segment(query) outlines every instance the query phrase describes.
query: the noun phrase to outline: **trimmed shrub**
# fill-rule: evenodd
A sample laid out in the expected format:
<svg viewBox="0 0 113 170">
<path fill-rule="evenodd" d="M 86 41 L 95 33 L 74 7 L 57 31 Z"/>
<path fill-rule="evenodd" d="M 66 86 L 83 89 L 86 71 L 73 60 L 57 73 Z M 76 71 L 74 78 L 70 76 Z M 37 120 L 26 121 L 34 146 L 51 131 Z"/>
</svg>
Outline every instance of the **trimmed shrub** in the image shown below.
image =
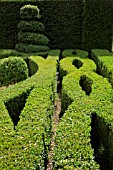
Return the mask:
<svg viewBox="0 0 113 170">
<path fill-rule="evenodd" d="M 20 31 L 18 34 L 18 40 L 21 42 L 28 44 L 44 45 L 47 45 L 49 41 L 49 39 L 45 36 L 43 34 L 39 34 L 30 32 L 24 32 Z"/>
<path fill-rule="evenodd" d="M 41 25 L 41 27 L 39 27 L 39 21 L 37 25 L 36 16 L 37 16 L 37 14 L 39 15 L 39 10 L 37 6 L 33 6 L 33 5 L 26 5 L 24 6 L 20 9 L 20 15 L 22 19 L 24 19 L 25 20 L 25 22 L 23 21 L 21 23 L 20 22 L 18 27 L 20 27 L 20 32 L 18 33 L 18 40 L 19 40 L 19 43 L 18 44 L 16 44 L 15 49 L 20 52 L 25 52 L 25 53 L 36 53 L 36 52 L 44 52 L 49 50 L 49 47 L 46 47 L 47 44 L 48 44 L 49 41 L 49 39 L 45 36 L 43 34 L 39 34 L 41 32 L 39 31 L 39 33 L 36 31 L 36 33 L 34 32 L 34 28 L 35 28 L 35 30 L 36 30 L 36 26 L 37 26 L 37 30 L 38 28 L 42 28 L 42 31 L 43 31 L 44 27 L 42 27 L 42 24 L 40 24 Z M 28 21 L 31 20 L 30 22 L 27 22 L 30 23 L 28 27 L 28 30 L 26 29 L 26 31 L 22 31 L 23 29 L 22 27 L 20 27 L 21 24 L 24 23 L 24 26 L 26 27 L 26 25 L 27 23 L 25 23 L 27 18 L 28 19 Z M 28 32 L 30 28 L 30 32 Z M 25 16 L 24 16 L 24 13 L 25 13 Z M 35 22 L 35 25 L 34 25 L 34 22 Z M 31 26 L 31 24 L 33 25 Z M 27 9 L 27 8 L 29 8 Z M 38 13 L 36 14 L 36 13 Z M 35 15 L 33 16 L 33 15 Z M 34 21 L 32 22 L 32 21 Z M 22 30 L 21 29 L 22 28 Z M 30 13 L 31 12 L 31 13 Z M 34 20 L 35 20 L 35 21 Z"/>
<path fill-rule="evenodd" d="M 27 32 L 25 31 L 29 32 L 32 32 L 39 33 L 43 32 L 45 28 L 44 24 L 41 23 L 37 21 L 27 21 L 23 20 L 21 21 L 20 21 L 18 25 L 18 29 L 20 29 L 22 31 Z"/>
<path fill-rule="evenodd" d="M 54 106 L 53 106 L 55 95 L 57 82 L 56 84 L 56 68 L 57 64 L 58 56 L 54 57 L 51 54 L 46 60 L 39 56 L 35 57 L 35 55 L 29 58 L 38 65 L 39 71 L 31 77 L 23 81 L 11 86 L 4 90 L 0 90 L 0 104 L 1 108 L 0 113 L 0 117 L 4 124 L 0 123 L 3 128 L 0 128 L 1 139 L 0 141 L 1 151 L 1 156 L 0 167 L 3 169 L 7 169 L 7 167 L 10 169 L 35 169 L 44 170 L 48 159 L 48 150 L 50 143 L 52 131 L 51 130 L 51 119 L 53 112 Z M 28 96 L 24 107 L 20 115 L 20 120 L 15 132 L 9 121 L 10 119 L 5 119 L 4 115 L 8 114 L 3 102 L 11 104 L 11 100 L 15 109 L 17 104 L 18 107 L 18 100 L 14 100 L 19 98 L 19 102 L 21 103 L 21 96 L 25 94 Z M 31 88 L 30 94 L 27 93 Z M 9 108 L 13 111 L 12 107 Z M 7 114 L 1 114 L 4 112 Z M 58 55 L 58 50 L 57 53 Z"/>
<path fill-rule="evenodd" d="M 88 169 L 98 169 L 98 165 L 97 165 L 92 161 L 84 164 L 84 158 L 87 159 L 88 153 L 87 156 L 82 155 L 88 151 L 89 155 L 92 151 L 90 158 L 93 157 L 93 153 L 92 148 L 89 153 L 88 148 L 91 148 L 90 142 L 84 149 L 84 145 L 88 138 L 90 141 L 90 135 L 85 139 L 85 135 L 89 134 L 91 129 L 89 130 L 92 116 L 91 113 L 96 114 L 95 123 L 93 127 L 93 133 L 94 143 L 93 147 L 97 147 L 95 152 L 96 160 L 100 154 L 101 158 L 99 157 L 98 163 L 102 163 L 101 166 L 105 165 L 108 167 L 105 169 L 112 169 L 113 166 L 112 161 L 113 163 L 112 136 L 112 117 L 113 103 L 112 105 L 113 97 L 113 91 L 111 86 L 108 82 L 107 79 L 91 71 L 96 70 L 96 67 L 90 63 L 86 62 L 87 60 L 91 61 L 87 58 L 81 58 L 71 53 L 68 57 L 61 60 L 60 63 L 60 70 L 63 79 L 62 86 L 62 112 L 64 114 L 61 119 L 57 129 L 56 142 L 56 146 L 54 152 L 54 170 L 59 168 L 64 169 L 71 169 L 78 168 L 85 169 L 85 164 Z M 103 61 L 103 65 L 106 65 L 106 68 L 112 68 L 112 58 L 111 54 L 107 51 L 103 50 L 93 50 L 92 53 L 93 56 L 96 61 Z M 73 66 L 72 64 L 77 58 L 84 64 L 79 69 Z M 106 57 L 102 56 L 106 52 Z M 95 54 L 99 54 L 101 56 L 95 56 Z M 80 159 L 82 164 L 78 163 Z M 83 159 L 81 159 L 81 153 Z M 108 58 L 108 64 L 107 61 L 107 56 Z M 82 144 L 82 150 L 81 147 L 81 142 Z"/>
<path fill-rule="evenodd" d="M 72 49 L 67 49 L 69 50 L 64 50 L 62 53 L 62 58 L 71 57 L 77 56 L 81 58 L 87 58 L 88 56 L 88 52 L 83 50 L 80 50 L 76 49 L 78 50 Z"/>
<path fill-rule="evenodd" d="M 17 43 L 15 48 L 18 52 L 31 53 L 44 52 L 48 52 L 49 51 L 49 47 L 40 45 L 34 45 L 30 44 L 18 43 L 18 45 Z"/>
<path fill-rule="evenodd" d="M 90 139 L 90 133 L 91 129 L 90 124 L 91 123 L 90 112 L 89 108 L 91 107 L 91 101 L 86 98 L 77 98 L 77 100 L 71 104 L 61 119 L 57 128 L 55 143 L 56 143 L 53 155 L 53 168 L 54 170 L 59 169 L 71 170 L 76 169 L 82 169 L 86 170 L 89 169 L 94 170 L 99 170 L 99 165 L 94 161 L 93 150 L 91 146 Z"/>
<path fill-rule="evenodd" d="M 37 6 L 31 5 L 24 5 L 20 10 L 20 17 L 23 19 L 29 19 L 27 20 L 33 19 L 31 20 L 35 19 L 38 19 L 40 17 L 39 12 L 39 10 Z"/>
<path fill-rule="evenodd" d="M 21 58 L 17 57 L 8 57 L 10 58 L 2 59 L 0 61 L 0 82 L 2 86 L 2 84 L 4 85 L 11 83 L 15 83 L 23 80 L 27 78 L 28 76 L 28 70 L 26 62 Z"/>
<path fill-rule="evenodd" d="M 11 56 L 19 56 L 24 59 L 26 60 L 27 58 L 33 55 L 36 56 L 43 56 L 41 57 L 46 58 L 49 52 L 49 51 L 42 52 L 30 53 L 19 52 L 18 50 L 18 52 L 15 50 L 3 49 L 1 50 L 0 51 L 0 59 L 5 58 L 7 58 Z"/>
<path fill-rule="evenodd" d="M 81 70 L 82 71 L 96 71 L 96 66 L 94 62 L 95 61 L 93 61 L 86 56 L 87 52 L 80 50 L 81 51 L 77 50 L 75 51 L 78 51 L 76 55 L 74 55 L 72 54 L 73 50 L 65 50 L 63 53 L 63 57 L 65 57 L 67 58 L 62 58 L 64 59 L 60 60 L 60 75 L 62 79 L 63 77 L 64 76 L 72 72 Z M 82 67 L 79 67 L 80 66 Z"/>
<path fill-rule="evenodd" d="M 113 87 L 113 67 L 111 63 L 113 63 L 113 54 L 106 50 L 102 50 L 94 49 L 95 50 L 91 50 L 91 57 L 95 62 L 97 66 L 97 73 L 98 73 L 107 78 L 108 78 L 109 81 L 112 85 Z"/>
</svg>

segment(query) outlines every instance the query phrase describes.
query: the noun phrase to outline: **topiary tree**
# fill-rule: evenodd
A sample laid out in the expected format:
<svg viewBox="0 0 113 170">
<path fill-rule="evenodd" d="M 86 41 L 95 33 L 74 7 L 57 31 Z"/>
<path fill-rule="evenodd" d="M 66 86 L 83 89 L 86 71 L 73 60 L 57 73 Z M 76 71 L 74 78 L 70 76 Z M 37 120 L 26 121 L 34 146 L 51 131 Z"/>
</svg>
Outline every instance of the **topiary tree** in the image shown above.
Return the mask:
<svg viewBox="0 0 113 170">
<path fill-rule="evenodd" d="M 23 80 L 27 78 L 28 76 L 28 68 L 26 63 L 22 58 L 18 57 L 12 57 L 11 55 L 11 57 L 3 59 L 0 60 L 0 83 L 1 85 L 5 85 L 15 83 Z"/>
<path fill-rule="evenodd" d="M 39 10 L 37 6 L 29 5 L 24 5 L 20 10 L 20 16 L 22 20 L 18 25 L 18 27 L 20 30 L 19 34 L 18 32 L 18 37 L 19 43 L 17 44 L 16 45 L 15 49 L 20 52 L 32 53 L 39 52 L 45 52 L 49 50 L 49 47 L 47 45 L 49 41 L 49 39 L 45 36 L 43 34 L 44 29 L 44 25 L 42 23 L 38 22 L 38 20 L 40 17 Z"/>
</svg>

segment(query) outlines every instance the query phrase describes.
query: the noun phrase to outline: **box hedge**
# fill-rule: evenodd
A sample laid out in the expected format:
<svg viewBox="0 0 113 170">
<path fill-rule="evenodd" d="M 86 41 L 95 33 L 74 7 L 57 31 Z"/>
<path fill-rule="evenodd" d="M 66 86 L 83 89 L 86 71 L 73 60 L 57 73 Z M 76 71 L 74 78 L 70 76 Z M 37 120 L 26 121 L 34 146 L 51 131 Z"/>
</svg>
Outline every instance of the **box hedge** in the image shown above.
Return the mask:
<svg viewBox="0 0 113 170">
<path fill-rule="evenodd" d="M 74 53 L 74 50 L 64 50 L 62 54 L 63 58 L 64 59 L 60 60 L 60 75 L 62 79 L 63 77 L 64 76 L 74 71 L 82 70 L 83 71 L 96 71 L 96 66 L 94 62 L 90 59 L 88 57 L 88 53 L 85 51 L 80 50 L 76 50 L 76 54 L 72 54 Z"/>
<path fill-rule="evenodd" d="M 112 121 L 113 105 L 112 103 L 113 99 L 113 93 L 112 86 L 109 84 L 107 79 L 99 75 L 91 70 L 86 70 L 91 66 L 86 64 L 87 65 L 86 69 L 81 69 L 84 65 L 85 60 L 81 62 L 83 62 L 83 66 L 78 69 L 76 68 L 72 68 L 72 63 L 73 57 L 67 57 L 59 62 L 62 62 L 61 72 L 65 72 L 63 79 L 62 86 L 62 115 L 57 131 L 56 141 L 56 145 L 54 153 L 54 169 L 60 168 L 67 169 L 81 168 L 85 169 L 89 169 L 88 166 L 94 169 L 98 169 L 98 165 L 91 161 L 89 165 L 84 163 L 84 159 L 88 157 L 91 153 L 92 156 L 89 158 L 93 157 L 94 152 L 91 148 L 90 144 L 84 146 L 84 141 L 86 142 L 90 140 L 94 139 L 93 147 L 97 147 L 95 152 L 96 160 L 100 163 L 101 167 L 107 167 L 107 169 L 112 169 L 113 165 L 112 164 L 113 160 L 112 139 L 112 125 L 113 119 Z M 71 68 L 66 66 L 66 58 L 68 60 L 70 58 Z M 86 154 L 89 147 L 90 151 L 88 156 L 80 155 L 83 153 L 84 155 L 84 148 Z M 79 144 L 81 135 L 82 145 L 82 151 L 78 149 L 81 145 Z M 91 125 L 91 121 L 95 121 L 94 126 L 90 127 Z M 83 164 L 78 163 L 78 159 L 79 160 L 83 161 Z M 87 94 L 87 91 L 88 87 L 91 93 Z M 101 156 L 98 161 L 97 158 L 100 153 Z M 76 136 L 80 134 L 78 141 Z M 92 118 L 95 113 L 96 117 L 94 119 Z M 86 131 L 85 132 L 82 137 L 82 131 Z M 89 134 L 87 137 L 87 141 L 84 137 Z M 72 140 L 75 138 L 77 140 Z M 76 56 L 75 54 L 75 58 L 77 58 Z M 67 70 L 71 70 L 70 72 Z M 89 135 L 93 135 L 93 137 L 91 136 Z M 92 133 L 93 130 L 93 134 Z"/>
<path fill-rule="evenodd" d="M 109 81 L 112 85 L 113 87 L 113 67 L 111 63 L 113 62 L 113 54 L 110 52 L 106 50 L 93 49 L 91 52 L 91 57 L 95 62 L 97 67 L 96 71 L 97 69 L 97 73 L 101 74 L 102 76 L 108 78 Z"/>
<path fill-rule="evenodd" d="M 29 58 L 38 64 L 39 70 L 34 75 L 30 77 L 25 81 L 16 84 L 6 89 L 1 90 L 0 95 L 0 103 L 4 111 L 5 108 L 3 104 L 9 103 L 10 99 L 15 101 L 14 105 L 16 106 L 16 102 L 15 97 L 18 97 L 30 90 L 30 92 L 26 100 L 25 106 L 21 112 L 20 117 L 20 121 L 19 121 L 15 131 L 11 128 L 9 134 L 8 128 L 11 127 L 7 124 L 5 124 L 6 127 L 1 129 L 3 131 L 1 137 L 1 141 L 0 145 L 2 149 L 1 160 L 0 167 L 7 169 L 37 169 L 44 170 L 47 162 L 47 157 L 50 143 L 51 135 L 51 115 L 52 117 L 54 107 L 53 106 L 55 96 L 56 88 L 56 68 L 57 64 L 58 56 L 55 57 L 49 56 L 46 60 L 41 57 L 31 57 Z M 0 114 L 1 118 L 5 114 Z M 12 110 L 10 103 L 9 109 Z M 19 101 L 17 102 L 21 102 L 21 96 Z M 6 112 L 6 113 L 8 117 L 8 112 Z M 0 125 L 4 127 L 4 124 Z"/>
</svg>

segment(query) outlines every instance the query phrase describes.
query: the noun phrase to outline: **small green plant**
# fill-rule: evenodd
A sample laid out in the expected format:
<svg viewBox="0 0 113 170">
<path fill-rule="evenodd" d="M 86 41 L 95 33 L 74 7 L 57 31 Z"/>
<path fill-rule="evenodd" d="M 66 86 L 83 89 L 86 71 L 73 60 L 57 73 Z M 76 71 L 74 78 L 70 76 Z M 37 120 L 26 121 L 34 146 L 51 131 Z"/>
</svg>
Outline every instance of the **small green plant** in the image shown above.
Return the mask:
<svg viewBox="0 0 113 170">
<path fill-rule="evenodd" d="M 19 57 L 12 57 L 11 55 L 11 57 L 3 59 L 0 60 L 0 84 L 2 85 L 6 85 L 11 83 L 15 83 L 23 80 L 27 78 L 28 76 L 28 70 L 26 62 L 21 58 Z"/>
</svg>

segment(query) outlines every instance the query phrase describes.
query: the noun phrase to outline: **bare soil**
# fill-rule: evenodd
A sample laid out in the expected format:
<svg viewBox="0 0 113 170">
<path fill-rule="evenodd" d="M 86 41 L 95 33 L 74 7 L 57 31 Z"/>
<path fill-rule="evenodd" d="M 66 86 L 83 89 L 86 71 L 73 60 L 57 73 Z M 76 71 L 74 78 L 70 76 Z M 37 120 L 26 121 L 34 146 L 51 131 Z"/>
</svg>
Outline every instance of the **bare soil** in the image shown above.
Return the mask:
<svg viewBox="0 0 113 170">
<path fill-rule="evenodd" d="M 53 116 L 52 120 L 53 118 L 52 123 L 53 121 L 52 128 L 53 132 L 51 142 L 49 156 L 49 160 L 47 165 L 47 169 L 45 170 L 52 170 L 53 166 L 52 162 L 53 156 L 53 152 L 55 145 L 55 141 L 56 131 L 59 119 L 59 115 L 61 111 L 61 103 L 60 98 L 55 101 L 54 109 L 55 107 Z"/>
</svg>

